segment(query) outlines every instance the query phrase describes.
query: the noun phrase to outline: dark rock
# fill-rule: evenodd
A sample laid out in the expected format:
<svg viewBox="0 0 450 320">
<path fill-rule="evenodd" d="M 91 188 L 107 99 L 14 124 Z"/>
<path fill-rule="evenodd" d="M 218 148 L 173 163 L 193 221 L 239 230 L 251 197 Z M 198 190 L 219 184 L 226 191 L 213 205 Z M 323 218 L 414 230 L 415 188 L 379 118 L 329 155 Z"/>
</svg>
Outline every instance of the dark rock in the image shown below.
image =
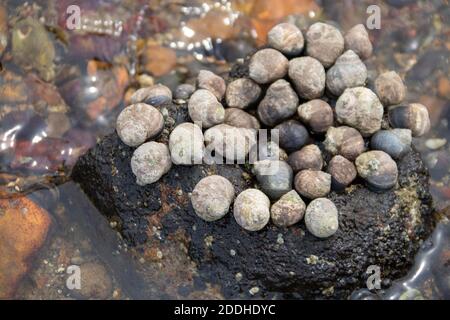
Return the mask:
<svg viewBox="0 0 450 320">
<path fill-rule="evenodd" d="M 339 229 L 331 238 L 319 240 L 307 231 L 303 222 L 288 228 L 279 228 L 270 223 L 263 230 L 256 232 L 246 232 L 233 219 L 232 212 L 214 223 L 205 222 L 195 215 L 187 195 L 201 178 L 207 175 L 218 174 L 228 178 L 235 187 L 237 194 L 251 186 L 253 182 L 244 180 L 242 167 L 230 166 L 174 166 L 168 174 L 157 183 L 143 187 L 136 184 L 129 165 L 133 149 L 123 144 L 114 132 L 80 159 L 73 171 L 73 177 L 81 186 L 101 212 L 108 216 L 115 215 L 120 217 L 123 237 L 131 244 L 143 244 L 147 238 L 147 230 L 155 225 L 160 227 L 162 240 L 173 239 L 181 232 L 186 238 L 189 258 L 196 263 L 199 278 L 220 287 L 225 298 L 249 298 L 248 289 L 259 286 L 261 298 L 347 298 L 354 290 L 365 286 L 367 266 L 374 264 L 380 266 L 385 278 L 395 279 L 405 275 L 422 240 L 431 232 L 431 199 L 428 189 L 428 174 L 417 152 L 411 152 L 398 162 L 399 176 L 399 188 L 381 193 L 375 193 L 358 183 L 342 194 L 332 193 L 328 196 L 335 204 L 339 211 Z M 212 238 L 211 245 L 205 245 L 205 237 Z M 236 281 L 236 273 L 242 273 L 242 280 Z M 234 250 L 235 254 L 230 256 L 230 250 Z"/>
</svg>

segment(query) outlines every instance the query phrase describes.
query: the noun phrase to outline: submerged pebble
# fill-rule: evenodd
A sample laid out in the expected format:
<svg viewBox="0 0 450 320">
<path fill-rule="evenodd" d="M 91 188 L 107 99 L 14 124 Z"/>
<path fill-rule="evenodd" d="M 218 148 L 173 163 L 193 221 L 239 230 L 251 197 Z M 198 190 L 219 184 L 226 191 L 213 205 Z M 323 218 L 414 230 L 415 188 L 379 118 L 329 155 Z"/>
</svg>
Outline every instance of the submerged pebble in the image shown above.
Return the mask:
<svg viewBox="0 0 450 320">
<path fill-rule="evenodd" d="M 317 145 L 311 144 L 305 146 L 298 151 L 294 152 L 289 155 L 288 162 L 291 167 L 295 173 L 307 169 L 317 170 L 321 170 L 323 166 L 323 160 L 321 151 Z"/>
<path fill-rule="evenodd" d="M 322 96 L 325 88 L 326 78 L 325 70 L 321 63 L 318 60 L 311 57 L 301 57 L 290 60 L 289 64 L 289 77 L 293 82 L 299 96 L 307 100 L 318 98 Z"/>
<path fill-rule="evenodd" d="M 295 179 L 295 190 L 300 194 L 305 197 L 309 199 L 313 199 L 317 198 L 324 197 L 330 193 L 331 187 L 331 175 L 325 172 L 314 170 L 306 169 L 308 170 L 303 170 L 296 174 Z"/>
<path fill-rule="evenodd" d="M 332 180 L 332 189 L 339 191 L 347 187 L 353 182 L 357 175 L 357 171 L 355 166 L 352 162 L 340 155 L 337 155 L 332 158 L 328 164 L 327 171 L 331 176 Z"/>
<path fill-rule="evenodd" d="M 274 224 L 280 227 L 288 227 L 293 225 L 299 222 L 303 217 L 305 212 L 306 206 L 304 202 L 295 190 L 292 190 L 282 196 L 279 200 L 272 205 L 271 210 L 271 219 Z"/>
<path fill-rule="evenodd" d="M 388 111 L 388 115 L 389 121 L 392 127 L 397 128 L 401 128 L 410 129 L 412 133 L 413 137 L 419 137 L 429 132 L 431 126 L 428 112 L 427 108 L 423 105 L 418 103 L 412 103 L 404 107 L 403 105 L 390 107 Z"/>
<path fill-rule="evenodd" d="M 345 50 L 352 50 L 363 60 L 367 59 L 372 55 L 373 47 L 369 37 L 369 35 L 364 25 L 362 24 L 358 24 L 353 27 L 349 30 L 347 32 L 344 37 L 345 45 Z"/>
<path fill-rule="evenodd" d="M 324 143 L 325 149 L 333 155 L 341 155 L 346 158 L 352 161 L 358 156 L 365 151 L 365 143 L 363 138 L 359 132 L 355 129 L 347 126 L 341 126 L 339 127 L 331 127 L 328 129 Z"/>
<path fill-rule="evenodd" d="M 306 54 L 318 60 L 326 68 L 330 67 L 342 53 L 344 49 L 344 39 L 340 31 L 332 25 L 320 22 L 317 22 L 310 26 L 306 34 L 306 40 L 307 44 L 306 49 Z"/>
<path fill-rule="evenodd" d="M 278 130 L 279 139 L 279 143 L 280 147 L 287 151 L 289 153 L 298 150 L 302 147 L 308 142 L 309 138 L 309 134 L 306 128 L 299 122 L 295 120 L 288 120 L 274 127 L 274 130 Z"/>
<path fill-rule="evenodd" d="M 380 150 L 385 152 L 395 159 L 400 159 L 405 155 L 411 150 L 412 136 L 411 130 L 407 129 L 393 129 L 391 130 L 381 130 L 376 133 L 372 136 L 370 145 L 372 150 Z"/>
<path fill-rule="evenodd" d="M 269 198 L 273 199 L 277 199 L 292 189 L 293 177 L 293 173 L 292 169 L 287 162 L 278 160 L 263 160 L 255 163 L 254 166 L 253 171 L 255 175 L 261 189 Z"/>
<path fill-rule="evenodd" d="M 200 70 L 197 78 L 197 82 L 198 88 L 207 90 L 214 94 L 214 95 L 219 101 L 222 100 L 226 90 L 226 84 L 223 78 L 208 70 Z"/>
<path fill-rule="evenodd" d="M 202 163 L 204 148 L 204 140 L 201 128 L 195 124 L 186 122 L 178 125 L 171 133 L 169 137 L 169 147 L 172 160 L 173 163 L 179 165 L 187 165 L 200 164 Z"/>
<path fill-rule="evenodd" d="M 136 104 L 141 102 L 155 106 L 160 106 L 171 101 L 172 101 L 172 92 L 168 87 L 161 84 L 157 84 L 155 85 L 137 90 L 131 97 L 131 103 Z"/>
<path fill-rule="evenodd" d="M 240 128 L 257 129 L 261 128 L 259 122 L 257 118 L 242 110 L 237 108 L 225 108 L 225 116 L 224 123 L 236 127 Z"/>
<path fill-rule="evenodd" d="M 201 128 L 209 128 L 213 126 L 218 124 L 223 123 L 225 115 L 225 110 L 222 105 L 217 99 L 210 91 L 203 89 L 199 89 L 193 93 L 189 100 L 188 105 L 188 109 L 189 115 L 192 121 L 203 127 Z"/>
<path fill-rule="evenodd" d="M 136 183 L 142 186 L 156 182 L 165 174 L 170 170 L 172 163 L 168 147 L 165 144 L 151 141 L 143 144 L 135 150 L 131 159 L 131 168 L 133 173 L 136 177 Z"/>
<path fill-rule="evenodd" d="M 270 200 L 264 193 L 256 189 L 247 189 L 238 195 L 234 203 L 234 217 L 237 223 L 243 228 L 249 231 L 258 231 L 264 228 L 270 220 Z"/>
<path fill-rule="evenodd" d="M 231 82 L 227 87 L 226 92 L 226 102 L 228 107 L 234 108 L 245 109 L 256 102 L 259 98 L 261 94 L 261 88 L 257 83 L 250 79 L 245 78 L 241 78 Z"/>
<path fill-rule="evenodd" d="M 250 78 L 257 82 L 261 84 L 271 83 L 277 80 L 283 78 L 287 74 L 288 66 L 288 61 L 286 57 L 280 52 L 274 49 L 269 48 L 258 51 L 251 57 L 249 65 L 249 74 Z"/>
<path fill-rule="evenodd" d="M 363 87 L 348 88 L 344 92 L 337 100 L 335 110 L 338 122 L 355 128 L 359 130 L 362 136 L 366 137 L 370 136 L 381 128 L 381 124 L 384 111 L 383 106 L 374 92 L 367 88 Z"/>
<path fill-rule="evenodd" d="M 369 151 L 360 155 L 355 162 L 359 176 L 366 180 L 369 186 L 381 191 L 390 189 L 396 185 L 398 177 L 398 171 L 396 162 L 386 153 L 382 151 Z"/>
<path fill-rule="evenodd" d="M 297 109 L 299 100 L 295 92 L 287 80 L 281 79 L 270 85 L 264 98 L 259 105 L 257 111 L 258 116 L 261 122 L 268 126 L 274 126 L 294 115 Z"/>
<path fill-rule="evenodd" d="M 338 217 L 338 211 L 336 207 L 332 201 L 328 199 L 324 198 L 319 198 L 310 202 L 306 210 L 305 215 L 305 224 L 309 232 L 315 236 L 319 238 L 326 238 L 331 236 L 337 232 L 339 226 Z"/>
<path fill-rule="evenodd" d="M 365 84 L 367 77 L 367 69 L 364 63 L 360 59 L 356 53 L 351 50 L 348 50 L 337 59 L 335 64 L 327 71 L 326 82 L 327 89 L 334 95 L 338 96 L 342 94 L 345 89 L 361 86 Z"/>
<path fill-rule="evenodd" d="M 235 191 L 233 186 L 229 180 L 219 175 L 214 175 L 203 178 L 199 181 L 192 192 L 191 201 L 194 210 L 199 217 L 206 221 L 214 221 L 222 218 L 228 213 L 230 205 L 234 199 Z"/>
<path fill-rule="evenodd" d="M 323 100 L 319 99 L 314 99 L 300 105 L 297 110 L 300 120 L 311 128 L 311 130 L 317 133 L 322 133 L 327 131 L 333 124 L 334 118 L 332 109 L 328 103 Z"/>
<path fill-rule="evenodd" d="M 164 119 L 162 113 L 152 106 L 144 103 L 138 103 L 129 106 L 122 110 L 117 119 L 116 124 L 116 130 L 121 140 L 129 146 L 138 146 L 150 139 L 156 138 L 162 131 L 164 127 Z"/>
<path fill-rule="evenodd" d="M 304 45 L 304 39 L 303 35 L 301 31 L 298 27 L 291 23 L 280 23 L 272 28 L 268 33 L 267 41 L 269 46 L 289 56 L 294 56 L 298 55 L 302 52 Z"/>
<path fill-rule="evenodd" d="M 404 100 L 406 93 L 406 88 L 400 76 L 394 71 L 390 71 L 379 75 L 375 81 L 375 90 L 382 103 L 386 106 L 392 106 L 390 105 L 400 104 Z"/>
</svg>

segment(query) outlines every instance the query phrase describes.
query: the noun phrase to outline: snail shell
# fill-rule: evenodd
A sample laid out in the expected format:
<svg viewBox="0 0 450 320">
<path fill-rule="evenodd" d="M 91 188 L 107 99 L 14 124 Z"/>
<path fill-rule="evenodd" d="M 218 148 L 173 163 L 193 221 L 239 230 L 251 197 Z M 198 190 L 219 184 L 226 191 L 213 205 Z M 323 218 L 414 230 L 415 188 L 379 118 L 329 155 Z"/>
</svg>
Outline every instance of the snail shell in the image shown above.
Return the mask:
<svg viewBox="0 0 450 320">
<path fill-rule="evenodd" d="M 309 199 L 313 199 L 317 198 L 324 197 L 330 193 L 331 187 L 331 175 L 325 172 L 307 169 L 299 172 L 295 177 L 295 188 L 298 193 L 305 197 Z"/>
<path fill-rule="evenodd" d="M 326 138 L 324 142 L 325 149 L 333 155 L 341 155 L 351 161 L 355 160 L 365 149 L 365 143 L 363 138 L 359 132 L 356 129 L 346 126 L 336 127 L 330 127 L 326 134 Z"/>
<path fill-rule="evenodd" d="M 331 236 L 337 232 L 339 226 L 338 217 L 338 211 L 336 207 L 332 201 L 328 199 L 324 198 L 319 198 L 310 202 L 306 210 L 305 217 L 305 224 L 309 232 L 315 236 L 319 238 L 326 238 Z"/>
<path fill-rule="evenodd" d="M 386 153 L 382 151 L 369 151 L 359 155 L 355 162 L 359 176 L 366 180 L 369 186 L 376 190 L 381 190 L 381 191 L 390 189 L 396 185 L 398 177 L 398 171 L 396 162 Z"/>
<path fill-rule="evenodd" d="M 326 79 L 325 69 L 319 61 L 311 57 L 300 57 L 292 59 L 289 63 L 289 69 L 288 71 L 289 77 L 293 82 L 299 96 L 307 100 L 318 98 L 322 96 L 324 92 Z"/>
<path fill-rule="evenodd" d="M 318 22 L 311 25 L 307 31 L 306 36 L 306 43 L 307 41 L 306 52 L 307 55 L 316 59 L 326 68 L 330 67 L 342 53 L 344 49 L 344 39 L 340 31 L 332 25 L 320 22 Z"/>
<path fill-rule="evenodd" d="M 214 94 L 214 95 L 219 101 L 222 100 L 226 90 L 226 84 L 223 78 L 219 76 L 208 70 L 200 70 L 197 78 L 197 82 L 198 88 L 207 90 Z"/>
<path fill-rule="evenodd" d="M 376 150 L 380 150 L 385 152 L 395 159 L 400 159 L 405 155 L 411 150 L 412 136 L 411 130 L 407 129 L 393 129 L 391 130 L 381 130 L 374 134 L 371 139 L 371 149 Z"/>
<path fill-rule="evenodd" d="M 234 217 L 237 223 L 243 228 L 249 231 L 257 231 L 262 229 L 266 226 L 270 219 L 270 200 L 264 193 L 256 189 L 247 189 L 238 195 L 234 203 Z"/>
<path fill-rule="evenodd" d="M 375 81 L 375 90 L 382 103 L 387 106 L 399 104 L 404 100 L 406 93 L 406 88 L 400 76 L 394 71 L 390 71 L 379 75 Z"/>
<path fill-rule="evenodd" d="M 276 50 L 271 48 L 267 48 L 258 51 L 251 57 L 249 65 L 249 74 L 250 78 L 260 84 L 272 83 L 273 82 L 284 77 L 287 73 L 288 67 L 288 60 L 283 54 Z"/>
<path fill-rule="evenodd" d="M 295 190 L 292 190 L 282 196 L 277 202 L 272 205 L 271 210 L 271 219 L 274 224 L 280 227 L 288 227 L 295 224 L 300 221 L 303 217 L 305 212 L 306 206 L 304 202 Z"/>
<path fill-rule="evenodd" d="M 262 191 L 271 199 L 277 199 L 292 189 L 293 177 L 293 172 L 291 167 L 285 161 L 273 160 L 263 160 L 255 163 L 254 166 L 253 171 L 260 186 Z"/>
<path fill-rule="evenodd" d="M 224 123 L 236 127 L 241 128 L 256 129 L 260 129 L 260 125 L 257 118 L 242 110 L 237 108 L 225 108 L 225 116 Z"/>
<path fill-rule="evenodd" d="M 259 98 L 261 94 L 261 88 L 257 83 L 250 79 L 245 78 L 241 78 L 231 82 L 228 86 L 226 90 L 226 100 L 227 106 L 231 108 L 235 108 L 244 109 L 255 103 Z"/>
<path fill-rule="evenodd" d="M 347 32 L 344 37 L 345 45 L 345 50 L 352 50 L 363 60 L 367 59 L 372 55 L 373 47 L 369 37 L 369 35 L 364 25 L 362 24 L 358 24 L 353 27 L 349 30 Z"/>
<path fill-rule="evenodd" d="M 133 173 L 136 177 L 137 184 L 142 186 L 156 182 L 165 174 L 170 170 L 172 163 L 168 147 L 165 144 L 152 141 L 143 144 L 135 150 L 131 159 L 131 168 Z"/>
<path fill-rule="evenodd" d="M 304 38 L 302 33 L 300 29 L 291 23 L 280 23 L 272 28 L 268 33 L 267 39 L 268 45 L 277 50 L 289 56 L 294 56 L 298 55 L 302 52 L 304 45 Z"/>
<path fill-rule="evenodd" d="M 304 123 L 310 127 L 312 131 L 318 133 L 327 132 L 328 128 L 332 126 L 334 120 L 333 111 L 329 104 L 323 100 L 319 99 L 315 99 L 307 102 L 299 106 L 297 111 L 300 119 Z"/>
<path fill-rule="evenodd" d="M 327 171 L 332 177 L 332 188 L 339 191 L 350 185 L 353 182 L 357 175 L 357 171 L 355 166 L 352 162 L 340 155 L 337 155 L 332 158 L 328 164 Z"/>
<path fill-rule="evenodd" d="M 291 167 L 295 173 L 306 169 L 321 170 L 323 166 L 323 160 L 321 151 L 318 146 L 313 144 L 309 144 L 311 145 L 304 146 L 301 150 L 294 152 L 289 155 L 288 162 Z"/>
<path fill-rule="evenodd" d="M 189 115 L 192 121 L 200 125 L 204 128 L 209 128 L 213 126 L 218 124 L 223 123 L 225 115 L 225 111 L 223 107 L 214 95 L 210 91 L 203 89 L 199 89 L 193 93 L 189 100 L 188 105 L 188 109 Z"/>
<path fill-rule="evenodd" d="M 131 96 L 131 103 L 135 104 L 141 102 L 155 106 L 160 106 L 171 101 L 172 101 L 172 92 L 168 87 L 161 84 L 157 84 L 152 86 L 139 89 Z"/>
<path fill-rule="evenodd" d="M 171 133 L 169 137 L 169 147 L 172 160 L 174 164 L 181 165 L 201 164 L 202 162 L 204 147 L 204 140 L 201 128 L 195 124 L 186 122 L 178 125 Z"/>
<path fill-rule="evenodd" d="M 430 129 L 430 120 L 427 108 L 423 105 L 418 103 L 412 103 L 406 106 L 396 106 L 390 107 L 388 111 L 388 115 L 389 121 L 392 127 L 397 128 L 401 128 L 410 129 L 413 137 L 419 137 L 427 133 Z"/>
<path fill-rule="evenodd" d="M 280 124 L 275 127 L 274 130 L 278 130 L 279 139 L 279 143 L 280 147 L 287 151 L 288 153 L 299 149 L 307 143 L 309 139 L 309 134 L 306 128 L 299 122 L 295 120 L 288 120 Z"/>
</svg>

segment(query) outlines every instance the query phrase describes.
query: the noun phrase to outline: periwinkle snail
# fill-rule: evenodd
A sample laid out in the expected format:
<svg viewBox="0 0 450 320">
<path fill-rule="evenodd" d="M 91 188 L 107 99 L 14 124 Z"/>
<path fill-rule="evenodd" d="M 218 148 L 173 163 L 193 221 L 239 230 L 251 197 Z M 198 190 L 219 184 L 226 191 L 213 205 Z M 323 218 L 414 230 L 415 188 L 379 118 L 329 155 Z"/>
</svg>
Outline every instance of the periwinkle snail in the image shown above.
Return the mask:
<svg viewBox="0 0 450 320">
<path fill-rule="evenodd" d="M 261 88 L 257 83 L 250 79 L 245 78 L 241 78 L 233 81 L 227 86 L 226 93 L 226 102 L 228 107 L 233 108 L 245 109 L 256 102 L 259 98 L 261 94 Z"/>
<path fill-rule="evenodd" d="M 194 210 L 199 217 L 206 221 L 214 221 L 222 218 L 228 213 L 230 205 L 234 199 L 235 191 L 233 186 L 229 180 L 219 175 L 211 175 L 213 176 L 208 176 L 199 181 L 192 192 L 191 201 Z"/>
<path fill-rule="evenodd" d="M 344 39 L 339 30 L 332 25 L 320 22 L 317 22 L 310 26 L 306 33 L 306 43 L 307 41 L 306 52 L 307 55 L 316 59 L 326 68 L 330 67 L 342 53 L 344 49 Z"/>
<path fill-rule="evenodd" d="M 201 128 L 195 124 L 186 122 L 181 124 L 174 128 L 169 137 L 169 147 L 173 163 L 179 165 L 186 165 L 201 164 L 204 150 L 204 140 Z"/>
<path fill-rule="evenodd" d="M 222 123 L 224 120 L 225 114 L 225 110 L 221 104 L 214 95 L 210 91 L 203 89 L 199 89 L 192 94 L 189 100 L 188 105 L 189 116 L 193 122 L 200 123 L 203 128 L 209 128 L 215 125 Z"/>
<path fill-rule="evenodd" d="M 288 68 L 288 61 L 286 57 L 281 53 L 274 49 L 268 48 L 257 51 L 252 57 L 249 64 L 249 74 L 250 78 L 260 84 L 270 83 L 282 78 L 286 75 Z"/>
<path fill-rule="evenodd" d="M 157 84 L 152 86 L 139 89 L 131 96 L 131 103 L 135 104 L 141 102 L 149 104 L 155 106 L 160 106 L 171 101 L 172 99 L 172 92 L 168 87 L 161 84 Z"/>
<path fill-rule="evenodd" d="M 319 198 L 310 202 L 306 210 L 305 217 L 305 223 L 308 230 L 310 232 L 315 236 L 319 238 L 326 238 L 331 236 L 337 232 L 339 226 L 338 215 L 338 211 L 336 207 L 332 201 L 328 199 L 324 198 Z"/>
<path fill-rule="evenodd" d="M 385 152 L 395 159 L 399 159 L 408 153 L 411 149 L 412 135 L 411 130 L 407 129 L 393 129 L 391 130 L 381 130 L 374 134 L 371 138 L 370 147 L 374 150 L 380 150 Z"/>
<path fill-rule="evenodd" d="M 313 199 L 317 198 L 324 197 L 330 193 L 331 187 L 331 175 L 322 171 L 312 170 L 309 169 L 300 171 L 295 177 L 295 188 L 298 193 L 305 197 L 309 199 Z"/>
<path fill-rule="evenodd" d="M 271 219 L 274 224 L 280 227 L 288 227 L 297 223 L 303 218 L 305 212 L 306 206 L 304 202 L 295 190 L 292 190 L 282 196 L 279 200 L 272 205 L 271 210 Z"/>
<path fill-rule="evenodd" d="M 339 191 L 350 185 L 357 176 L 357 171 L 355 166 L 352 162 L 340 155 L 335 155 L 329 162 L 327 168 L 327 172 L 331 175 L 332 181 L 332 189 Z"/>
<path fill-rule="evenodd" d="M 333 111 L 329 104 L 323 100 L 319 99 L 314 99 L 300 105 L 297 110 L 300 120 L 308 126 L 310 127 L 313 132 L 318 133 L 322 133 L 327 131 L 329 127 L 333 125 L 334 116 L 333 115 Z"/>
<path fill-rule="evenodd" d="M 289 56 L 293 56 L 298 55 L 302 52 L 304 45 L 304 39 L 303 35 L 301 31 L 298 27 L 293 24 L 289 23 L 280 23 L 272 28 L 268 33 L 267 39 L 268 45 L 277 50 Z"/>
<path fill-rule="evenodd" d="M 405 106 L 403 105 L 390 107 L 388 111 L 388 115 L 389 121 L 392 127 L 397 128 L 401 128 L 410 129 L 413 137 L 419 137 L 427 133 L 430 129 L 430 120 L 427 108 L 421 104 L 417 103 L 412 103 Z"/>
<path fill-rule="evenodd" d="M 290 154 L 288 158 L 288 162 L 291 167 L 295 173 L 306 169 L 321 170 L 323 166 L 323 162 L 322 153 L 318 146 L 313 144 L 305 146 L 301 149 L 297 151 Z"/>
<path fill-rule="evenodd" d="M 309 135 L 306 129 L 300 122 L 293 120 L 288 120 L 274 127 L 275 130 L 280 130 L 278 131 L 279 137 L 279 146 L 288 152 L 292 152 L 299 149 L 307 143 L 309 139 Z"/>
<path fill-rule="evenodd" d="M 373 47 L 370 41 L 369 35 L 364 25 L 362 24 L 358 24 L 353 27 L 347 31 L 344 37 L 345 46 L 345 50 L 352 50 L 363 60 L 367 59 L 372 55 Z"/>
<path fill-rule="evenodd" d="M 341 126 L 336 128 L 331 126 L 326 133 L 326 138 L 324 142 L 325 149 L 333 155 L 341 155 L 348 159 L 352 161 L 365 150 L 365 143 L 363 138 L 359 132 L 355 129 L 347 126 Z"/>
<path fill-rule="evenodd" d="M 214 94 L 215 97 L 220 101 L 223 97 L 225 93 L 226 89 L 226 84 L 224 79 L 210 71 L 206 70 L 200 70 L 197 78 L 197 82 L 198 88 L 207 90 Z"/>
<path fill-rule="evenodd" d="M 289 77 L 292 81 L 299 96 L 305 99 L 314 99 L 322 96 L 325 88 L 326 77 L 325 70 L 321 63 L 317 60 L 311 57 L 301 57 L 290 60 L 289 64 L 289 69 L 288 71 Z"/>
<path fill-rule="evenodd" d="M 386 153 L 382 151 L 369 151 L 359 155 L 355 162 L 359 176 L 366 180 L 369 186 L 376 190 L 382 191 L 390 189 L 396 185 L 398 177 L 398 171 L 396 162 Z"/>
<path fill-rule="evenodd" d="M 252 129 L 259 129 L 260 125 L 258 119 L 246 112 L 238 108 L 225 108 L 225 114 L 224 123 L 234 127 Z"/>
<path fill-rule="evenodd" d="M 257 231 L 262 229 L 266 226 L 270 219 L 270 200 L 264 193 L 256 189 L 247 189 L 238 195 L 234 203 L 234 218 L 239 225 L 246 230 L 251 231 Z"/>
<path fill-rule="evenodd" d="M 152 141 L 143 144 L 134 151 L 131 161 L 131 167 L 132 171 L 136 177 L 136 183 L 142 186 L 156 182 L 165 174 L 170 170 L 172 163 L 168 147 L 165 144 Z"/>
<path fill-rule="evenodd" d="M 402 80 L 398 74 L 394 71 L 390 71 L 379 75 L 375 81 L 375 88 L 376 92 L 382 103 L 386 106 L 396 105 L 401 103 L 405 97 L 406 93 L 406 88 Z"/>
<path fill-rule="evenodd" d="M 255 163 L 254 166 L 253 171 L 262 190 L 269 198 L 273 199 L 277 199 L 292 189 L 293 177 L 293 173 L 292 169 L 285 161 L 275 160 L 263 160 Z"/>
</svg>

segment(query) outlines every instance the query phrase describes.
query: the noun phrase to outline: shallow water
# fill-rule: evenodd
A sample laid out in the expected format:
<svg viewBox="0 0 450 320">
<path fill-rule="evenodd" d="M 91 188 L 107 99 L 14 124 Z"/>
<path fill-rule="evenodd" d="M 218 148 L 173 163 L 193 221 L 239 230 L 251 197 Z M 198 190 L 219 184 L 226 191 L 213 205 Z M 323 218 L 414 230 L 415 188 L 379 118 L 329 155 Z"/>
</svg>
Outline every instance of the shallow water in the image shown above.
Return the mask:
<svg viewBox="0 0 450 320">
<path fill-rule="evenodd" d="M 77 158 L 114 127 L 114 119 L 136 88 L 158 82 L 163 83 L 174 89 L 178 83 L 191 82 L 199 69 L 207 68 L 223 74 L 229 70 L 230 64 L 264 43 L 265 33 L 277 22 L 287 20 L 304 27 L 317 20 L 333 21 L 344 30 L 358 23 L 365 23 L 368 17 L 366 10 L 374 2 L 381 10 L 381 29 L 369 31 L 375 48 L 374 55 L 367 62 L 371 81 L 382 70 L 394 69 L 403 76 L 408 87 L 408 101 L 419 101 L 428 106 L 433 124 L 432 133 L 414 142 L 430 170 L 430 184 L 439 223 L 434 235 L 425 245 L 409 275 L 393 284 L 385 282 L 377 297 L 390 299 L 413 298 L 449 298 L 450 276 L 448 257 L 450 241 L 447 220 L 450 214 L 447 208 L 450 203 L 450 130 L 449 33 L 450 9 L 447 1 L 341 1 L 271 1 L 267 0 L 207 1 L 37 1 L 32 4 L 16 0 L 0 4 L 0 201 L 11 201 L 25 194 L 48 211 L 52 220 L 44 245 L 27 263 L 29 267 L 13 296 L 17 298 L 81 298 L 66 286 L 67 266 L 90 263 L 100 265 L 111 288 L 108 298 L 157 298 L 162 296 L 157 288 L 165 285 L 158 275 L 159 253 L 149 257 L 123 243 L 117 230 L 117 223 L 108 221 L 93 207 L 77 185 L 69 181 L 70 170 Z M 67 6 L 77 3 L 82 9 L 81 30 L 67 30 Z M 45 45 L 38 50 L 27 37 L 16 46 L 12 46 L 13 34 L 26 35 L 30 32 Z M 375 297 L 361 291 L 355 298 Z"/>
</svg>

